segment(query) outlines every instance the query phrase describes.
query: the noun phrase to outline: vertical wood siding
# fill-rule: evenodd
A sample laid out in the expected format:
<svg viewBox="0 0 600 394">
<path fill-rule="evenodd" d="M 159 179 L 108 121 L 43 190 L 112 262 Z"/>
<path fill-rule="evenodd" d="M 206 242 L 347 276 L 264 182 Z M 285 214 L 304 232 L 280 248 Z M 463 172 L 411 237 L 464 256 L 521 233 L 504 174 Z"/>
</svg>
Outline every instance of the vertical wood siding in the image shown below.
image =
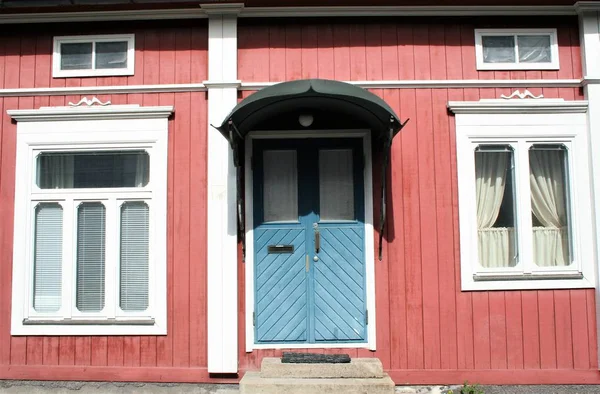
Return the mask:
<svg viewBox="0 0 600 394">
<path fill-rule="evenodd" d="M 475 100 L 513 93 L 513 88 L 496 89 L 373 89 L 403 118 L 412 119 L 392 144 L 388 215 L 383 261 L 376 261 L 377 350 L 343 349 L 353 357 L 379 357 L 398 383 L 458 383 L 480 371 L 488 373 L 479 382 L 541 383 L 543 379 L 566 383 L 597 382 L 596 333 L 594 290 L 460 292 L 457 191 L 454 117 L 445 110 L 448 100 Z M 6 110 L 57 106 L 80 100 L 82 96 L 0 98 L 0 215 L 3 219 L 0 231 L 0 378 L 179 381 L 223 381 L 207 375 L 206 268 L 206 93 L 169 93 L 157 94 L 99 95 L 115 104 L 175 105 L 175 116 L 169 121 L 168 242 L 168 336 L 10 337 L 10 319 L 16 126 L 6 114 Z M 473 28 L 506 26 L 505 20 L 443 19 L 387 19 L 378 24 L 349 19 L 315 21 L 239 20 L 239 80 L 261 82 L 317 77 L 344 80 L 479 79 L 581 78 L 577 24 L 575 17 L 546 18 L 535 27 L 557 27 L 560 49 L 560 71 L 478 72 L 475 68 Z M 206 79 L 207 33 L 205 21 L 187 24 L 132 24 L 130 31 L 118 23 L 93 30 L 89 33 L 136 32 L 136 75 L 121 77 L 55 79 L 51 77 L 51 36 L 28 31 L 0 39 L 0 88 L 159 84 L 199 82 Z M 239 251 L 239 370 L 259 369 L 262 357 L 281 355 L 280 349 L 245 352 L 244 268 Z M 583 98 L 580 89 L 532 88 L 533 93 L 570 100 Z M 82 34 L 80 25 L 66 26 L 55 34 Z M 509 26 L 531 26 L 526 19 L 516 19 Z M 380 208 L 375 195 L 375 218 Z M 253 93 L 241 92 L 240 99 Z M 323 349 L 332 354 L 340 349 Z M 375 171 L 380 167 L 376 156 Z"/>
</svg>

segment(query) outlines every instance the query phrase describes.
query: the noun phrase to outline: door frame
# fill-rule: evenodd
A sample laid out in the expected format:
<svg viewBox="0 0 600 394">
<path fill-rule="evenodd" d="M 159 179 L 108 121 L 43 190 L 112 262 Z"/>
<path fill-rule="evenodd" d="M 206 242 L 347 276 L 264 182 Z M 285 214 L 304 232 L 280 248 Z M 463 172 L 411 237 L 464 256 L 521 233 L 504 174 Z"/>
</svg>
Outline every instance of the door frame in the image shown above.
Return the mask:
<svg viewBox="0 0 600 394">
<path fill-rule="evenodd" d="M 245 145 L 245 182 L 245 241 L 246 247 L 245 272 L 245 326 L 246 352 L 251 352 L 255 349 L 310 348 L 367 348 L 371 350 L 376 350 L 376 328 L 375 275 L 373 209 L 373 186 L 371 136 L 370 130 L 362 129 L 352 130 L 263 131 L 252 131 L 246 136 Z M 254 309 L 254 269 L 253 176 L 251 161 L 254 139 L 296 139 L 298 138 L 361 138 L 363 143 L 364 165 L 363 175 L 364 183 L 365 264 L 366 272 L 366 305 L 370 316 L 367 328 L 367 343 L 358 343 L 282 344 L 255 344 L 253 319 Z"/>
</svg>

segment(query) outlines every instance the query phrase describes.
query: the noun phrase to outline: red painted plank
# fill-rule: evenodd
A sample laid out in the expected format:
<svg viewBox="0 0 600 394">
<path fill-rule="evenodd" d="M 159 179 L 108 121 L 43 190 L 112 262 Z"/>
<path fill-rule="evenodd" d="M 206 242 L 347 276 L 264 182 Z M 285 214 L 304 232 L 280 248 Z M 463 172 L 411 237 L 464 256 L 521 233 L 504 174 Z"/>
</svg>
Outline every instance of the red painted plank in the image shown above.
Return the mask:
<svg viewBox="0 0 600 394">
<path fill-rule="evenodd" d="M 553 291 L 538 291 L 539 320 L 540 346 L 540 356 L 541 368 L 545 368 L 549 369 L 556 368 L 557 363 L 556 346 L 555 310 L 554 295 Z"/>
<path fill-rule="evenodd" d="M 557 368 L 573 368 L 573 354 L 574 350 L 573 345 L 571 319 L 572 316 L 570 291 L 566 290 L 556 290 L 554 293 L 554 301 L 556 336 L 556 348 Z"/>
<path fill-rule="evenodd" d="M 308 24 L 301 27 L 301 42 L 302 44 L 301 55 L 302 78 L 318 78 L 318 63 L 317 59 L 318 43 L 318 32 L 317 27 L 313 24 Z"/>
<path fill-rule="evenodd" d="M 139 367 L 141 363 L 141 338 L 138 336 L 127 336 L 123 338 L 123 365 L 127 367 Z"/>
<path fill-rule="evenodd" d="M 59 337 L 43 337 L 43 365 L 59 365 Z"/>
<path fill-rule="evenodd" d="M 577 26 L 573 26 L 568 30 L 570 31 L 571 45 L 571 57 L 572 67 L 573 73 L 572 78 L 579 79 L 583 77 L 582 74 L 583 70 L 582 65 L 580 44 L 579 37 L 579 30 Z"/>
<path fill-rule="evenodd" d="M 347 81 L 351 80 L 351 70 L 352 66 L 350 58 L 350 29 L 348 25 L 344 24 L 335 24 L 333 28 L 333 42 L 334 46 L 333 51 L 334 58 L 335 76 L 334 74 L 336 80 Z"/>
<path fill-rule="evenodd" d="M 429 46 L 430 68 L 431 72 L 430 77 L 435 80 L 437 79 L 442 80 L 446 79 L 447 71 L 446 51 L 445 40 L 446 40 L 445 33 L 445 26 L 441 24 L 430 24 L 428 33 L 429 39 Z"/>
<path fill-rule="evenodd" d="M 145 336 L 140 338 L 140 365 L 143 367 L 153 367 L 157 365 L 157 359 L 156 361 L 157 353 L 156 351 L 157 347 L 157 338 L 153 336 Z"/>
<path fill-rule="evenodd" d="M 383 64 L 382 53 L 383 49 L 382 45 L 381 28 L 379 25 L 370 25 L 366 27 L 365 34 L 365 67 L 366 71 L 365 75 L 367 80 L 383 80 Z"/>
<path fill-rule="evenodd" d="M 474 32 L 474 26 L 465 24 L 460 26 L 461 34 L 461 48 L 462 70 L 462 77 L 465 79 L 479 79 L 479 74 L 476 68 L 475 43 Z"/>
<path fill-rule="evenodd" d="M 540 337 L 538 317 L 538 296 L 537 291 L 524 291 L 521 296 L 522 298 L 522 313 L 523 335 L 523 351 L 524 361 L 523 365 L 525 369 L 531 369 L 540 368 Z"/>
<path fill-rule="evenodd" d="M 463 78 L 463 74 L 461 36 L 461 29 L 459 25 L 445 25 L 445 46 L 446 58 L 450 60 L 446 65 L 446 74 L 448 79 L 458 80 Z"/>
<path fill-rule="evenodd" d="M 438 283 L 438 255 L 437 220 L 435 206 L 436 202 L 435 173 L 435 159 L 432 111 L 432 91 L 428 89 L 423 89 L 416 92 L 417 108 L 417 115 L 416 122 L 417 126 L 418 174 L 420 216 L 419 214 L 421 247 L 422 281 L 424 368 L 429 369 L 437 369 L 441 367 L 440 343 L 440 319 L 439 290 L 437 285 L 430 286 Z M 416 64 L 423 64 L 422 68 L 429 68 L 426 62 L 419 59 L 419 53 L 415 51 Z M 429 54 L 426 50 L 427 59 Z"/>
<path fill-rule="evenodd" d="M 93 337 L 91 347 L 91 364 L 97 366 L 108 366 L 108 337 Z"/>
<path fill-rule="evenodd" d="M 490 343 L 491 365 L 492 369 L 507 369 L 507 340 L 505 294 L 505 292 L 490 292 L 489 295 L 490 332 Z"/>
<path fill-rule="evenodd" d="M 64 336 L 59 338 L 59 365 L 75 365 L 75 337 Z"/>
<path fill-rule="evenodd" d="M 573 365 L 570 367 L 577 369 L 586 369 L 590 368 L 589 355 L 589 346 L 588 319 L 586 305 L 586 290 L 570 290 L 570 307 L 571 311 L 570 322 L 572 330 L 572 343 Z"/>
<path fill-rule="evenodd" d="M 27 350 L 26 359 L 28 365 L 43 365 L 43 345 L 44 337 L 27 337 Z"/>
<path fill-rule="evenodd" d="M 196 21 L 191 33 L 192 45 L 191 51 L 192 65 L 191 82 L 193 83 L 203 81 L 208 79 L 208 35 L 207 22 L 203 23 L 197 23 L 200 21 Z"/>
<path fill-rule="evenodd" d="M 586 292 L 586 296 L 587 318 L 588 324 L 589 342 L 589 346 L 590 368 L 593 369 L 598 370 L 598 345 L 596 313 L 596 309 L 595 290 L 593 289 L 581 290 Z"/>
<path fill-rule="evenodd" d="M 269 27 L 252 25 L 248 26 L 241 23 L 238 28 L 238 78 L 247 81 L 266 81 L 265 77 L 269 77 L 269 51 L 265 46 L 269 41 Z M 285 40 L 285 33 L 283 37 Z"/>
<path fill-rule="evenodd" d="M 74 361 L 75 365 L 91 365 L 91 356 L 92 352 L 91 347 L 91 337 L 75 337 L 75 357 Z"/>
<path fill-rule="evenodd" d="M 318 66 L 317 69 L 319 78 L 328 79 L 334 79 L 334 54 L 333 31 L 331 24 L 318 24 L 318 39 L 317 62 Z"/>
<path fill-rule="evenodd" d="M 489 298 L 489 294 L 486 292 L 475 292 L 472 294 L 473 316 L 474 355 L 475 369 L 491 369 L 490 339 L 490 321 Z"/>
<path fill-rule="evenodd" d="M 286 49 L 285 54 L 286 68 L 285 66 L 286 74 L 286 80 L 294 80 L 303 78 L 302 69 L 302 34 L 300 25 L 296 24 L 290 24 L 286 26 L 285 38 L 286 40 Z"/>
<path fill-rule="evenodd" d="M 350 80 L 357 81 L 366 80 L 367 78 L 366 40 L 365 33 L 365 25 L 357 24 L 351 24 L 349 34 L 350 50 Z"/>
<path fill-rule="evenodd" d="M 22 88 L 31 88 L 35 86 L 36 50 L 36 38 L 32 36 L 28 35 L 21 38 L 21 59 L 19 81 L 19 86 Z"/>
<path fill-rule="evenodd" d="M 256 55 L 260 57 L 257 61 L 257 65 L 263 66 L 254 75 L 255 81 L 265 80 L 278 82 L 286 80 L 286 31 L 284 26 L 276 25 L 269 28 L 268 33 L 269 47 L 266 51 L 263 47 L 250 50 Z M 259 39 L 263 37 L 259 36 L 252 36 L 250 39 L 260 45 Z M 265 57 L 269 60 L 268 67 L 265 67 Z"/>
<path fill-rule="evenodd" d="M 108 366 L 123 366 L 124 358 L 124 342 L 123 344 L 124 337 L 120 336 L 109 336 L 107 342 L 107 362 Z"/>
<path fill-rule="evenodd" d="M 506 322 L 507 361 L 507 367 L 510 369 L 522 369 L 524 364 L 523 353 L 523 335 L 522 308 L 521 291 L 506 291 L 505 296 Z"/>
</svg>

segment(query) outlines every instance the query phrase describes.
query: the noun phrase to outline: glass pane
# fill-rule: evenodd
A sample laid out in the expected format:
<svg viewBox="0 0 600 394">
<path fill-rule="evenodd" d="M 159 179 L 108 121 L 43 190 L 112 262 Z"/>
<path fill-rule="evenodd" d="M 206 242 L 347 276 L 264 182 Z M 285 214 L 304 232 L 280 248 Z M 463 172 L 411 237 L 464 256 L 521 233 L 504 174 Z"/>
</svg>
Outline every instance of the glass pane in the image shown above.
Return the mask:
<svg viewBox="0 0 600 394">
<path fill-rule="evenodd" d="M 515 63 L 515 44 L 513 36 L 482 36 L 483 57 L 484 63 Z"/>
<path fill-rule="evenodd" d="M 533 245 L 534 261 L 536 265 L 545 267 L 560 266 L 567 266 L 571 264 L 569 249 L 569 230 L 568 197 L 567 188 L 568 182 L 567 151 L 563 145 L 534 145 L 529 153 L 531 198 L 533 229 Z"/>
<path fill-rule="evenodd" d="M 518 36 L 517 40 L 518 44 L 519 62 L 528 63 L 551 63 L 551 52 L 550 37 L 547 35 L 533 35 L 527 36 Z"/>
<path fill-rule="evenodd" d="M 34 277 L 33 306 L 37 312 L 55 312 L 59 310 L 61 305 L 62 279 L 62 229 L 63 211 L 61 206 L 57 203 L 41 203 L 35 209 L 34 263 Z"/>
<path fill-rule="evenodd" d="M 122 42 L 96 42 L 96 69 L 112 69 L 127 68 L 127 41 Z"/>
<path fill-rule="evenodd" d="M 37 185 L 43 189 L 86 188 L 142 187 L 147 185 L 149 180 L 149 154 L 144 151 L 99 151 L 97 152 L 61 152 L 43 153 L 38 156 L 37 163 L 38 170 L 37 177 Z"/>
<path fill-rule="evenodd" d="M 104 307 L 105 283 L 105 208 L 100 202 L 88 202 L 79 204 L 77 219 L 77 260 L 76 307 L 83 312 L 100 312 Z"/>
<path fill-rule="evenodd" d="M 298 216 L 297 154 L 295 150 L 265 150 L 263 153 L 263 199 L 264 221 L 298 221 Z"/>
<path fill-rule="evenodd" d="M 92 42 L 87 43 L 64 43 L 60 45 L 61 57 L 61 70 L 77 70 L 92 69 Z"/>
<path fill-rule="evenodd" d="M 319 150 L 319 182 L 320 204 L 320 220 L 355 220 L 354 207 L 354 196 L 353 157 L 351 148 L 341 150 Z"/>
<path fill-rule="evenodd" d="M 478 250 L 479 262 L 482 267 L 491 268 L 514 267 L 517 263 L 516 218 L 513 154 L 512 147 L 505 145 L 481 145 L 475 150 L 476 196 L 478 236 Z"/>
<path fill-rule="evenodd" d="M 149 206 L 143 202 L 125 202 L 121 208 L 121 229 L 120 252 L 120 306 L 123 311 L 144 311 L 148 308 L 149 242 Z"/>
</svg>

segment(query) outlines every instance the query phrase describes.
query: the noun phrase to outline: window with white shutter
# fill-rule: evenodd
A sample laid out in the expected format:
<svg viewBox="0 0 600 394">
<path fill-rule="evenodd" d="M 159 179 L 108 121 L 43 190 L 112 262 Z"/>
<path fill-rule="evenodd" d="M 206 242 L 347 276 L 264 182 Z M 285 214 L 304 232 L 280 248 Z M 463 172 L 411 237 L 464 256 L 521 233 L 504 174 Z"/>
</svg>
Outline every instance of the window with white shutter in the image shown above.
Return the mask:
<svg viewBox="0 0 600 394">
<path fill-rule="evenodd" d="M 90 109 L 73 107 L 67 114 L 59 106 L 56 120 L 47 120 L 48 109 L 9 112 L 17 121 L 17 172 L 15 210 L 15 227 L 12 335 L 95 335 L 147 335 L 166 334 L 166 185 L 168 116 L 173 107 L 139 107 L 139 120 L 135 116 L 115 122 L 109 118 L 120 106 Z M 92 111 L 96 117 L 105 111 L 107 120 L 100 119 L 72 121 L 79 114 L 83 118 Z M 136 107 L 127 106 L 128 111 L 136 112 Z"/>
</svg>

